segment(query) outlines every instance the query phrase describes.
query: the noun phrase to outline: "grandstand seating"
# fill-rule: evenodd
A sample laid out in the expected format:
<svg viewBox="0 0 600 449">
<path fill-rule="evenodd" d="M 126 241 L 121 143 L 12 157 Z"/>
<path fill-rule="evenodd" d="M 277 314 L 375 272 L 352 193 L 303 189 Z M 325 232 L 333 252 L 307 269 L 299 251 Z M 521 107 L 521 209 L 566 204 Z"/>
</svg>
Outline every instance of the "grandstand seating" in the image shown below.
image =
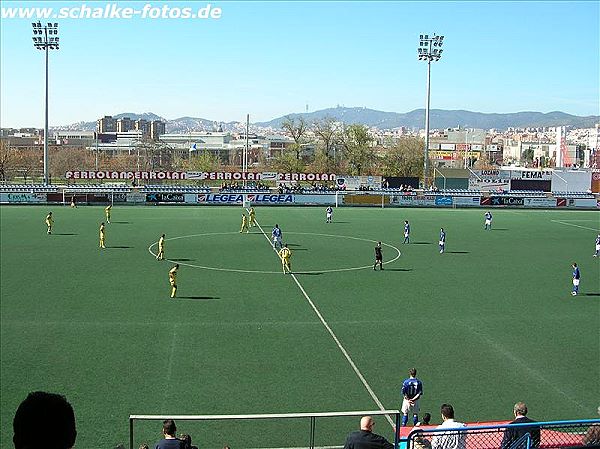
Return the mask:
<svg viewBox="0 0 600 449">
<path fill-rule="evenodd" d="M 211 189 L 207 186 L 189 185 L 177 185 L 173 186 L 167 185 L 144 185 L 139 189 L 144 193 L 210 193 Z"/>
<path fill-rule="evenodd" d="M 39 193 L 58 192 L 60 187 L 54 186 L 47 186 L 40 184 L 14 184 L 8 185 L 0 185 L 0 192 L 10 193 L 15 192 Z"/>
</svg>

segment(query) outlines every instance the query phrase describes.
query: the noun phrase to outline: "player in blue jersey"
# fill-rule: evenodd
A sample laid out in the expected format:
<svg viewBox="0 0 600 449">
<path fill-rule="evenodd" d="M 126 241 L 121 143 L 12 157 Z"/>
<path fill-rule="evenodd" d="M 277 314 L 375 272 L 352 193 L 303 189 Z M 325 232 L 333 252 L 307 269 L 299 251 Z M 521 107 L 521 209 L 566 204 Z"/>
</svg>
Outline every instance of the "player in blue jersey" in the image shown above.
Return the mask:
<svg viewBox="0 0 600 449">
<path fill-rule="evenodd" d="M 598 234 L 595 241 L 595 252 L 594 257 L 598 257 L 600 253 L 600 234 Z"/>
<path fill-rule="evenodd" d="M 329 205 L 326 209 L 326 223 L 331 223 L 332 221 L 333 208 L 330 206 Z"/>
<path fill-rule="evenodd" d="M 401 410 L 403 415 L 402 418 L 402 427 L 407 425 L 409 413 L 413 415 L 413 425 L 416 425 L 418 421 L 419 405 L 419 399 L 421 398 L 423 391 L 422 382 L 416 378 L 417 369 L 411 368 L 409 372 L 410 377 L 403 381 L 402 390 L 403 401 Z"/>
<path fill-rule="evenodd" d="M 485 222 L 484 229 L 487 230 L 491 230 L 492 228 L 492 216 L 491 212 L 487 211 L 485 214 Z"/>
<path fill-rule="evenodd" d="M 409 240 L 410 234 L 410 225 L 408 221 L 406 219 L 404 222 L 404 239 L 403 244 L 408 243 L 410 243 L 410 238 Z"/>
<path fill-rule="evenodd" d="M 441 255 L 445 250 L 445 246 L 446 236 L 445 232 L 443 228 L 440 229 L 439 246 L 439 251 Z"/>
<path fill-rule="evenodd" d="M 572 295 L 575 296 L 578 294 L 580 279 L 580 272 L 576 262 L 575 264 L 575 261 L 572 265 L 573 270 L 572 273 L 572 282 L 573 284 Z"/>
<path fill-rule="evenodd" d="M 277 223 L 274 228 L 272 230 L 272 244 L 274 249 L 276 249 L 278 245 L 281 250 L 282 248 L 282 232 Z"/>
</svg>

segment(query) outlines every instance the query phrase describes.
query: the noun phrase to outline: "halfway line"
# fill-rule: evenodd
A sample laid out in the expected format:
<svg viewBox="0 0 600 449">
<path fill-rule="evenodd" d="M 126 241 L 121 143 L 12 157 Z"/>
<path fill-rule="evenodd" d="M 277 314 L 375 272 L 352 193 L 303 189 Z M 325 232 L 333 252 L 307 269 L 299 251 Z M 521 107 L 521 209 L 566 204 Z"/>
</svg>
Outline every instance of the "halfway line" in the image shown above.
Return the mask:
<svg viewBox="0 0 600 449">
<path fill-rule="evenodd" d="M 372 398 L 381 411 L 385 411 L 385 408 L 356 365 L 333 331 L 324 318 L 314 303 L 308 295 L 294 274 L 292 272 L 291 277 L 292 277 L 311 307 L 335 342 L 338 347 Z M 277 256 L 281 259 L 276 249 L 272 246 L 271 241 L 257 221 L 256 223 L 263 235 L 272 247 Z M 394 428 L 395 424 L 389 415 L 385 415 L 386 418 L 390 425 Z"/>
</svg>

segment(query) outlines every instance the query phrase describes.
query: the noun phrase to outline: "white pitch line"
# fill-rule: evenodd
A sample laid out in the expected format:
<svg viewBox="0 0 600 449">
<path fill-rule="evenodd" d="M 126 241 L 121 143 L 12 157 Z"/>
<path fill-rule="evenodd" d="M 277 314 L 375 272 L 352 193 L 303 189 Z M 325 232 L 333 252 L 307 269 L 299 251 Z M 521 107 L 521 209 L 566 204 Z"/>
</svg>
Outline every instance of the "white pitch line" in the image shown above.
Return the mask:
<svg viewBox="0 0 600 449">
<path fill-rule="evenodd" d="M 342 353 L 376 404 L 382 411 L 386 410 L 385 408 L 356 365 L 331 328 L 307 293 L 294 274 L 292 272 L 291 277 L 292 277 L 311 307 L 323 325 L 331 336 Z M 273 250 L 281 260 L 279 254 L 276 249 L 272 246 L 271 241 L 257 221 L 257 225 Z M 388 422 L 394 428 L 395 424 L 389 415 L 385 415 Z"/>
<path fill-rule="evenodd" d="M 280 271 L 250 270 L 230 268 L 222 268 L 186 263 L 182 261 L 173 260 L 166 258 L 166 261 L 189 267 L 217 271 L 243 273 L 272 274 L 280 274 Z M 301 272 L 304 274 L 312 274 L 317 273 L 321 274 L 362 270 L 367 269 L 372 267 L 372 265 L 343 268 L 336 269 L 308 270 Z M 342 238 L 377 243 L 377 241 L 355 237 L 326 234 L 289 232 L 288 234 L 297 235 L 311 235 Z M 239 233 L 235 232 L 221 232 L 219 233 L 205 233 L 179 236 L 165 239 L 165 241 L 175 240 L 193 237 L 219 235 L 235 235 Z M 393 258 L 383 263 L 384 265 L 395 262 L 401 257 L 401 253 L 399 249 L 392 245 L 382 242 L 383 245 L 395 250 L 398 254 Z M 156 257 L 156 253 L 153 252 L 153 248 L 158 245 L 158 242 L 154 242 L 147 248 L 150 254 Z"/>
<path fill-rule="evenodd" d="M 549 220 L 552 222 L 561 224 L 569 226 L 576 227 L 593 231 L 600 232 L 600 229 L 587 227 L 586 226 L 582 226 L 566 222 L 558 220 Z"/>
<path fill-rule="evenodd" d="M 174 355 L 176 344 L 175 346 L 177 331 L 177 324 L 174 324 L 170 350 L 167 371 L 166 382 L 166 386 L 164 390 L 163 405 L 165 405 L 169 391 L 169 387 L 171 384 L 172 371 L 172 367 L 174 362 Z"/>
</svg>

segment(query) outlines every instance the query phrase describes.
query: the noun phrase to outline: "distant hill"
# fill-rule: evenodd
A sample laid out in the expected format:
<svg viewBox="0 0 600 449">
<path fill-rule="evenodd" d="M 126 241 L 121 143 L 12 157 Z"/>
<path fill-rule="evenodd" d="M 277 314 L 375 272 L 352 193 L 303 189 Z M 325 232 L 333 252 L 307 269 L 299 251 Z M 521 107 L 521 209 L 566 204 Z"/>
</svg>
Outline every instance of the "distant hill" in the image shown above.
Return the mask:
<svg viewBox="0 0 600 449">
<path fill-rule="evenodd" d="M 600 116 L 593 116 L 581 117 L 559 112 L 542 113 L 538 112 L 522 112 L 502 114 L 494 113 L 481 113 L 462 110 L 450 110 L 430 109 L 430 128 L 439 129 L 459 127 L 490 129 L 505 129 L 511 127 L 521 128 L 528 127 L 569 126 L 580 128 L 591 127 L 600 122 Z M 386 112 L 365 108 L 351 107 L 353 108 L 338 107 L 307 113 L 289 114 L 290 117 L 302 117 L 310 123 L 328 117 L 344 123 L 358 123 L 383 129 L 397 128 L 402 126 L 410 128 L 424 128 L 425 114 L 425 109 L 417 109 L 406 113 Z M 279 128 L 286 115 L 267 122 L 255 123 L 256 126 Z"/>
<path fill-rule="evenodd" d="M 499 113 L 482 113 L 463 110 L 449 110 L 431 109 L 430 114 L 430 129 L 439 129 L 459 127 L 503 130 L 509 128 L 568 126 L 579 128 L 589 128 L 600 122 L 600 116 L 576 116 L 557 111 L 546 113 L 535 112 Z M 425 109 L 418 109 L 405 113 L 387 112 L 358 107 L 335 107 L 308 113 L 291 113 L 290 117 L 303 117 L 309 123 L 329 117 L 335 120 L 349 124 L 357 123 L 381 129 L 403 127 L 419 129 L 424 127 Z M 183 117 L 169 120 L 149 112 L 140 114 L 132 113 L 122 113 L 113 116 L 117 118 L 128 117 L 132 119 L 161 120 L 166 123 L 166 131 L 170 133 L 183 133 L 197 131 L 213 131 L 220 124 L 225 132 L 240 127 L 240 122 L 219 122 L 203 118 Z M 54 130 L 95 130 L 96 122 L 79 122 L 68 126 L 53 127 Z M 266 122 L 258 122 L 251 125 L 259 127 L 279 129 L 286 115 Z"/>
</svg>

